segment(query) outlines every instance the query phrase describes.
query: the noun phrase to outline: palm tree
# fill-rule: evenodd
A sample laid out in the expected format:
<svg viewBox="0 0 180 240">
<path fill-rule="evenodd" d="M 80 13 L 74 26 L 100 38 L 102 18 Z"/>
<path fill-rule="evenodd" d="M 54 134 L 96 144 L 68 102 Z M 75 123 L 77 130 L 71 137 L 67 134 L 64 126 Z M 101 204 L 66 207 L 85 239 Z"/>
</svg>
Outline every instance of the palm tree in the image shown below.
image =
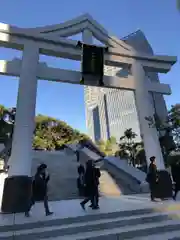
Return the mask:
<svg viewBox="0 0 180 240">
<path fill-rule="evenodd" d="M 130 161 L 133 165 L 134 167 L 135 165 L 135 157 L 136 153 L 137 145 L 134 141 L 137 135 L 136 133 L 132 131 L 132 128 L 128 128 L 130 129 L 126 129 L 123 136 L 120 138 L 120 142 L 119 146 L 121 151 L 123 152 L 121 153 L 127 153 L 129 156 Z"/>
<path fill-rule="evenodd" d="M 125 141 L 129 142 L 130 143 L 136 138 L 137 134 L 132 131 L 132 128 L 128 128 L 130 129 L 126 129 L 123 136 L 120 138 L 120 141 L 124 140 Z"/>
<path fill-rule="evenodd" d="M 121 159 L 125 159 L 128 160 L 129 158 L 129 152 L 128 152 L 126 144 L 122 143 L 120 144 L 119 145 L 119 151 L 116 152 L 116 155 L 120 157 Z"/>
<path fill-rule="evenodd" d="M 128 128 L 130 129 L 126 129 L 123 136 L 120 138 L 120 142 L 125 144 L 125 146 L 126 144 L 128 148 L 129 147 L 133 145 L 134 143 L 134 139 L 135 139 L 137 135 L 136 133 L 132 131 L 132 128 Z"/>
</svg>

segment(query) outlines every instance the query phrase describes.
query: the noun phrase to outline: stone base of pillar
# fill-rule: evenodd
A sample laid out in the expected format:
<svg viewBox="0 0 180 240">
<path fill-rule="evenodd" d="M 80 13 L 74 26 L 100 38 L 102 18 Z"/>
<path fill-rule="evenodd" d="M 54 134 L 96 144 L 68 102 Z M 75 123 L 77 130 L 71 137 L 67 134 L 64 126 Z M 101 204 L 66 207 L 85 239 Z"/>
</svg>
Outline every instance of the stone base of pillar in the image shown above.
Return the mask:
<svg viewBox="0 0 180 240">
<path fill-rule="evenodd" d="M 26 210 L 31 196 L 31 192 L 32 178 L 31 178 L 27 176 L 13 176 L 5 179 L 3 195 L 2 202 L 1 211 L 4 213 L 18 213 L 25 212 L 25 210 Z"/>
<path fill-rule="evenodd" d="M 161 170 L 158 172 L 159 178 L 157 189 L 155 196 L 156 198 L 165 199 L 172 198 L 172 193 L 173 195 L 172 188 L 172 181 L 169 173 L 165 170 Z"/>
</svg>

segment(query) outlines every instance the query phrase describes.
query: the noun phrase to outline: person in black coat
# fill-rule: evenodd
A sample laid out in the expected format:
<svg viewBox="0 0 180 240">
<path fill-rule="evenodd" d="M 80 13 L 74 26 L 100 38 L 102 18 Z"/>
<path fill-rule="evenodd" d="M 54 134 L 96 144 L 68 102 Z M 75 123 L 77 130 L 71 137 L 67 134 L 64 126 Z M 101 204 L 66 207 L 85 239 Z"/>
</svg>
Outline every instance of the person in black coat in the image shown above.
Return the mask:
<svg viewBox="0 0 180 240">
<path fill-rule="evenodd" d="M 78 167 L 78 175 L 85 174 L 85 169 L 83 165 L 81 163 Z"/>
<path fill-rule="evenodd" d="M 173 163 L 171 166 L 171 171 L 173 180 L 175 184 L 174 188 L 174 192 L 173 199 L 176 200 L 177 193 L 180 191 L 180 164 L 178 161 L 177 163 Z"/>
<path fill-rule="evenodd" d="M 80 196 L 84 196 L 84 181 L 85 169 L 83 165 L 81 163 L 78 167 L 78 175 L 77 182 L 77 186 L 79 193 Z"/>
<path fill-rule="evenodd" d="M 90 206 L 91 207 L 97 209 L 99 208 L 99 179 L 101 175 L 100 169 L 94 166 L 95 176 L 96 181 L 95 184 L 95 193 L 94 198 Z"/>
<path fill-rule="evenodd" d="M 44 202 L 44 206 L 46 214 L 46 216 L 52 215 L 54 213 L 50 212 L 48 204 L 48 196 L 47 194 L 48 190 L 47 186 L 50 179 L 50 176 L 46 174 L 47 165 L 45 164 L 41 164 L 37 169 L 37 171 L 34 178 L 32 185 L 32 197 L 27 210 L 25 213 L 25 216 L 28 217 L 29 217 L 29 212 L 31 209 L 31 208 L 35 203 L 36 202 L 42 201 Z"/>
<path fill-rule="evenodd" d="M 85 193 L 86 197 L 80 204 L 83 209 L 85 209 L 85 204 L 90 201 L 91 201 L 92 205 L 92 209 L 97 209 L 97 205 L 96 207 L 94 200 L 95 199 L 97 195 L 98 183 L 97 179 L 96 174 L 95 168 L 94 168 L 92 160 L 88 160 L 85 174 L 84 178 L 85 182 Z"/>
<path fill-rule="evenodd" d="M 75 151 L 75 152 L 77 160 L 78 163 L 80 160 L 80 155 L 78 150 Z"/>
<path fill-rule="evenodd" d="M 148 181 L 151 194 L 151 201 L 154 201 L 155 199 L 155 194 L 157 187 L 158 179 L 158 175 L 156 163 L 156 159 L 155 156 L 153 156 L 150 158 L 150 162 L 152 163 L 150 163 L 148 172 L 147 177 L 147 181 Z"/>
</svg>

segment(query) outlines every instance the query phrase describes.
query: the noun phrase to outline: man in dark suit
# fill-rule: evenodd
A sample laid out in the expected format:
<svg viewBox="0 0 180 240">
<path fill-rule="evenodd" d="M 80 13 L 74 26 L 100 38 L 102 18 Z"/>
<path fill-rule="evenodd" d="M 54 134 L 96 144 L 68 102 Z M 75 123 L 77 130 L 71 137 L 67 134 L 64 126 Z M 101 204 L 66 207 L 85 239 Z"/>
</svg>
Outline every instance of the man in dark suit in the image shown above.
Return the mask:
<svg viewBox="0 0 180 240">
<path fill-rule="evenodd" d="M 94 166 L 95 176 L 96 180 L 95 191 L 94 199 L 90 207 L 94 207 L 93 206 L 97 209 L 99 208 L 99 179 L 101 175 L 101 173 L 99 168 Z"/>
<path fill-rule="evenodd" d="M 98 204 L 99 194 L 98 189 L 100 173 L 100 170 L 95 168 L 92 160 L 88 160 L 86 170 L 84 179 L 85 181 L 85 192 L 86 198 L 80 203 L 82 208 L 85 209 L 85 204 L 90 201 L 91 201 L 91 203 L 90 207 L 92 207 L 92 209 L 97 209 L 99 208 Z"/>
</svg>

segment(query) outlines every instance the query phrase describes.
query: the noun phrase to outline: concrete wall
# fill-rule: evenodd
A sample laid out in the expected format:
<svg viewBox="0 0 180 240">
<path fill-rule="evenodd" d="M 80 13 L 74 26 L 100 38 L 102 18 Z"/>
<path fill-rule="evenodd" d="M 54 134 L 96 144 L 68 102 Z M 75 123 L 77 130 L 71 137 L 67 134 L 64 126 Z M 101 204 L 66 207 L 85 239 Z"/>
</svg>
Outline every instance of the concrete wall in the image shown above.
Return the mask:
<svg viewBox="0 0 180 240">
<path fill-rule="evenodd" d="M 135 167 L 129 165 L 126 160 L 120 160 L 119 158 L 115 157 L 111 156 L 113 157 L 106 157 L 106 161 L 110 164 L 116 167 L 133 178 L 138 182 L 139 182 L 139 184 L 145 181 L 146 175 L 144 172 L 136 168 L 133 168 Z"/>
<path fill-rule="evenodd" d="M 131 192 L 138 193 L 145 193 L 149 192 L 149 186 L 147 182 L 145 181 L 146 177 L 146 173 L 145 173 L 142 171 L 129 165 L 126 160 L 120 160 L 119 158 L 113 157 L 106 157 L 106 167 L 113 175 L 115 179 L 119 179 L 120 182 L 123 182 L 124 188 L 127 193 Z"/>
</svg>

